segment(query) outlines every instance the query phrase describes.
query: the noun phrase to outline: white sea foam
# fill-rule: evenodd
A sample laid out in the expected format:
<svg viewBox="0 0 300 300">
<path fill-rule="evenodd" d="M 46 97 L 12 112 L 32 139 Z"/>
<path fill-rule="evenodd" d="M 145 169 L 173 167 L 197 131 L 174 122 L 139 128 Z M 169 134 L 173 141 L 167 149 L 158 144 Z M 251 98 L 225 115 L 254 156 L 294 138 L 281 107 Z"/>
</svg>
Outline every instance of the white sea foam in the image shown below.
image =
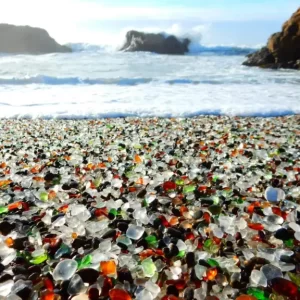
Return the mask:
<svg viewBox="0 0 300 300">
<path fill-rule="evenodd" d="M 243 45 L 203 45 L 198 42 L 192 41 L 189 47 L 189 52 L 186 54 L 193 55 L 209 54 L 218 55 L 222 55 L 226 56 L 229 55 L 246 55 L 253 52 L 260 47 L 256 46 L 251 47 Z M 75 52 L 113 52 L 118 51 L 119 46 L 111 45 L 100 45 L 84 43 L 70 43 L 66 45 L 68 46 Z"/>
<path fill-rule="evenodd" d="M 0 56 L 0 118 L 38 117 L 49 118 L 84 118 L 134 116 L 193 116 L 201 114 L 269 116 L 292 114 L 300 114 L 300 76 L 298 71 L 279 70 L 265 70 L 241 66 L 244 56 L 224 55 L 217 52 L 204 52 L 196 56 L 165 56 L 146 53 L 131 53 L 83 51 L 71 54 L 55 54 L 39 56 Z"/>
<path fill-rule="evenodd" d="M 207 53 L 210 53 L 220 55 L 244 55 L 248 54 L 261 46 L 262 45 L 256 45 L 252 46 L 246 45 L 213 45 L 203 44 L 203 36 L 205 37 L 208 33 L 210 29 L 210 24 L 202 24 L 192 27 L 185 27 L 180 24 L 174 24 L 168 28 L 152 27 L 144 27 L 140 28 L 128 27 L 124 28 L 117 34 L 110 34 L 112 35 L 102 34 L 98 39 L 102 41 L 98 44 L 86 43 L 72 43 L 66 44 L 75 52 L 111 52 L 118 51 L 125 42 L 126 33 L 131 30 L 136 30 L 148 33 L 159 33 L 168 36 L 173 35 L 182 40 L 186 38 L 190 39 L 189 52 L 192 55 Z"/>
<path fill-rule="evenodd" d="M 282 87 L 275 85 L 265 85 L 259 86 L 243 84 L 225 85 L 219 86 L 207 84 L 195 86 L 178 85 L 170 87 L 151 83 L 147 85 L 129 86 L 53 86 L 42 88 L 38 86 L 23 86 L 13 91 L 9 89 L 1 92 L 0 118 L 40 117 L 47 118 L 94 118 L 98 117 L 153 116 L 167 117 L 176 116 L 192 116 L 205 114 L 255 116 L 273 116 L 300 113 L 299 99 L 297 95 L 300 91 L 300 87 L 291 92 L 282 94 Z M 288 85 L 287 90 L 292 88 Z"/>
<path fill-rule="evenodd" d="M 214 78 L 214 76 L 210 76 L 206 78 L 193 79 L 187 78 L 172 78 L 168 79 L 148 78 L 109 78 L 91 78 L 69 77 L 55 77 L 43 75 L 38 75 L 33 77 L 7 78 L 0 78 L 0 86 L 21 85 L 39 85 L 43 86 L 48 85 L 105 85 L 132 86 L 148 84 L 150 83 L 164 85 L 206 85 L 204 84 L 219 85 L 242 84 L 244 83 L 242 79 L 230 77 L 222 79 L 223 78 Z M 257 78 L 253 77 L 248 79 L 247 84 L 252 85 L 265 85 L 266 83 L 289 84 L 300 84 L 300 78 L 286 78 L 282 77 L 274 78 L 270 77 L 262 78 Z"/>
</svg>

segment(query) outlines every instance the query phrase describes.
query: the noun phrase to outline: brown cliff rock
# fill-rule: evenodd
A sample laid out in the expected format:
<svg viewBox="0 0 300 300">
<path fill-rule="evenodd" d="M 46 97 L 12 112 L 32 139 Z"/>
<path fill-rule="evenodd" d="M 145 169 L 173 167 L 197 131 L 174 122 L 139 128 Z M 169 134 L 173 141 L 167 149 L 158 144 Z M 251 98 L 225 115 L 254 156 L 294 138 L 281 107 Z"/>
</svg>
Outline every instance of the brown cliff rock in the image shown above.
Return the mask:
<svg viewBox="0 0 300 300">
<path fill-rule="evenodd" d="M 158 53 L 159 54 L 182 55 L 189 51 L 188 47 L 190 43 L 189 39 L 180 40 L 174 36 L 165 36 L 164 34 L 160 34 L 146 33 L 132 30 L 132 31 L 127 32 L 126 37 L 126 42 L 120 50 L 122 51 L 131 52 L 141 51 Z"/>
<path fill-rule="evenodd" d="M 271 68 L 283 68 L 300 69 L 300 9 L 298 9 L 292 16 L 282 27 L 282 32 L 274 33 L 269 39 L 266 47 L 248 56 L 248 60 L 242 64 L 249 66 L 255 66 Z"/>
<path fill-rule="evenodd" d="M 46 30 L 40 28 L 36 28 L 28 26 L 18 26 L 7 24 L 0 24 L 0 53 L 19 54 L 43 54 L 59 52 L 65 53 L 66 52 L 73 52 L 69 47 L 63 46 L 59 44 L 50 36 Z"/>
</svg>

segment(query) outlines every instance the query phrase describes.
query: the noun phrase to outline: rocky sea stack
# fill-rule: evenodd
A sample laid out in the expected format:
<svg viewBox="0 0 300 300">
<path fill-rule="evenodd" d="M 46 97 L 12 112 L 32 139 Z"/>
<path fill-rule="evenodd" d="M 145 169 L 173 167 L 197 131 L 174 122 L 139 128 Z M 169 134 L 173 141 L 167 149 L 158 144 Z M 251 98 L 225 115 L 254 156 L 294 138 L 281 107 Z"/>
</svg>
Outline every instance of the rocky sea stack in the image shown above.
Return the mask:
<svg viewBox="0 0 300 300">
<path fill-rule="evenodd" d="M 281 68 L 300 69 L 300 7 L 292 16 L 287 22 L 285 22 L 282 28 L 282 31 L 274 34 L 270 37 L 266 46 L 254 53 L 249 55 L 247 61 L 242 64 L 249 66 L 256 66 L 266 68 L 275 68 L 273 69 Z"/>
<path fill-rule="evenodd" d="M 152 33 L 147 33 L 136 31 L 129 31 L 126 35 L 126 41 L 124 45 L 120 50 L 130 52 L 142 51 L 147 52 L 152 52 L 160 54 L 183 55 L 189 51 L 188 47 L 190 43 L 190 39 L 184 39 L 182 40 L 172 35 L 167 36 L 161 33 L 156 34 Z"/>
<path fill-rule="evenodd" d="M 43 54 L 59 52 L 65 53 L 73 51 L 69 47 L 63 46 L 59 44 L 50 36 L 46 30 L 39 28 L 35 28 L 28 26 L 18 26 L 7 24 L 0 24 L 0 53 L 21 54 Z"/>
</svg>

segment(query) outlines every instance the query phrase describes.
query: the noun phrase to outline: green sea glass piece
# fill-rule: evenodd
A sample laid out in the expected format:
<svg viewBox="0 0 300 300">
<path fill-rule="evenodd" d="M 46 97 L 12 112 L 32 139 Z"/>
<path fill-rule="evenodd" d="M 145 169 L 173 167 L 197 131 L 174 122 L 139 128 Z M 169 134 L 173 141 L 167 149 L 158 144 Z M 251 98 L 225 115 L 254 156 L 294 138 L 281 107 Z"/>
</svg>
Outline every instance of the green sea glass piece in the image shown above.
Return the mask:
<svg viewBox="0 0 300 300">
<path fill-rule="evenodd" d="M 184 184 L 184 180 L 180 178 L 180 179 L 175 180 L 176 185 L 181 186 L 185 185 Z"/>
<path fill-rule="evenodd" d="M 150 235 L 145 238 L 145 239 L 150 247 L 152 246 L 153 247 L 157 245 L 157 240 L 156 236 L 152 235 Z"/>
<path fill-rule="evenodd" d="M 78 269 L 82 269 L 87 267 L 91 264 L 92 260 L 92 255 L 89 254 L 89 255 L 84 256 L 80 262 L 78 264 Z"/>
<path fill-rule="evenodd" d="M 293 247 L 294 245 L 294 240 L 293 239 L 289 239 L 289 240 L 284 241 L 284 244 L 288 247 Z"/>
<path fill-rule="evenodd" d="M 219 263 L 213 259 L 208 259 L 207 262 L 210 266 L 214 267 L 218 267 L 219 265 Z"/>
<path fill-rule="evenodd" d="M 177 254 L 177 257 L 182 258 L 185 256 L 185 252 L 186 251 L 182 250 L 178 252 L 180 253 Z"/>
<path fill-rule="evenodd" d="M 39 196 L 40 196 L 40 200 L 45 202 L 48 201 L 48 193 L 46 192 L 41 192 Z"/>
<path fill-rule="evenodd" d="M 188 194 L 194 192 L 196 188 L 196 186 L 194 185 L 188 185 L 183 188 L 183 192 L 184 194 Z"/>
<path fill-rule="evenodd" d="M 207 239 L 204 244 L 204 248 L 210 248 L 213 243 L 211 239 Z"/>
<path fill-rule="evenodd" d="M 138 144 L 136 144 L 132 147 L 135 149 L 142 149 L 142 145 Z"/>
<path fill-rule="evenodd" d="M 35 264 L 33 265 L 38 265 L 46 261 L 48 258 L 47 254 L 42 254 L 44 255 L 41 255 L 32 259 L 31 261 L 30 259 L 30 263 Z"/>
<path fill-rule="evenodd" d="M 218 176 L 213 176 L 213 182 L 215 182 L 220 178 Z"/>
<path fill-rule="evenodd" d="M 152 258 L 148 258 L 144 260 L 143 260 L 141 264 L 145 277 L 149 277 L 149 278 L 153 276 L 154 276 L 155 273 L 157 269 L 155 264 L 153 262 Z"/>
<path fill-rule="evenodd" d="M 0 209 L 0 214 L 2 214 L 8 212 L 8 208 L 4 206 L 1 206 Z"/>
<path fill-rule="evenodd" d="M 118 213 L 116 209 L 111 209 L 109 212 L 109 213 L 115 215 L 113 216 L 117 216 Z"/>
<path fill-rule="evenodd" d="M 252 288 L 248 288 L 247 293 L 247 294 L 255 297 L 259 300 L 267 300 L 269 299 L 269 295 L 268 295 L 262 290 L 258 288 L 256 288 L 250 287 Z"/>
<path fill-rule="evenodd" d="M 98 188 L 101 184 L 102 182 L 102 178 L 100 177 L 98 177 L 94 179 L 93 184 L 96 185 L 94 186 Z"/>
</svg>

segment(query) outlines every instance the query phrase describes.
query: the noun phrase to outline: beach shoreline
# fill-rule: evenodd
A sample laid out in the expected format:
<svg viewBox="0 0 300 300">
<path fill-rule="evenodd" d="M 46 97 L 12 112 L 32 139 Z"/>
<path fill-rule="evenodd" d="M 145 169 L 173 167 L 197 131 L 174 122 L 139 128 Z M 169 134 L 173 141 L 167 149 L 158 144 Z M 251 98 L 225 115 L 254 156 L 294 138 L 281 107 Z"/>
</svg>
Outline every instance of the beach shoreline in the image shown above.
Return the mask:
<svg viewBox="0 0 300 300">
<path fill-rule="evenodd" d="M 280 288 L 297 274 L 300 239 L 297 222 L 300 209 L 300 115 L 278 117 L 250 117 L 202 116 L 191 118 L 120 118 L 80 120 L 0 119 L 0 255 L 3 266 L 0 276 L 9 276 L 0 290 L 0 297 L 15 294 L 25 299 L 35 293 L 43 300 L 49 295 L 64 299 L 79 294 L 84 300 L 92 289 L 96 299 L 136 299 L 206 299 L 209 295 L 222 299 L 237 299 L 241 295 L 254 296 L 261 292 L 267 300 L 274 293 L 292 297 Z M 19 289 L 15 272 L 16 267 L 24 269 L 22 280 L 33 283 Z M 72 288 L 62 282 L 73 281 Z M 279 277 L 274 279 L 271 273 Z"/>
</svg>

